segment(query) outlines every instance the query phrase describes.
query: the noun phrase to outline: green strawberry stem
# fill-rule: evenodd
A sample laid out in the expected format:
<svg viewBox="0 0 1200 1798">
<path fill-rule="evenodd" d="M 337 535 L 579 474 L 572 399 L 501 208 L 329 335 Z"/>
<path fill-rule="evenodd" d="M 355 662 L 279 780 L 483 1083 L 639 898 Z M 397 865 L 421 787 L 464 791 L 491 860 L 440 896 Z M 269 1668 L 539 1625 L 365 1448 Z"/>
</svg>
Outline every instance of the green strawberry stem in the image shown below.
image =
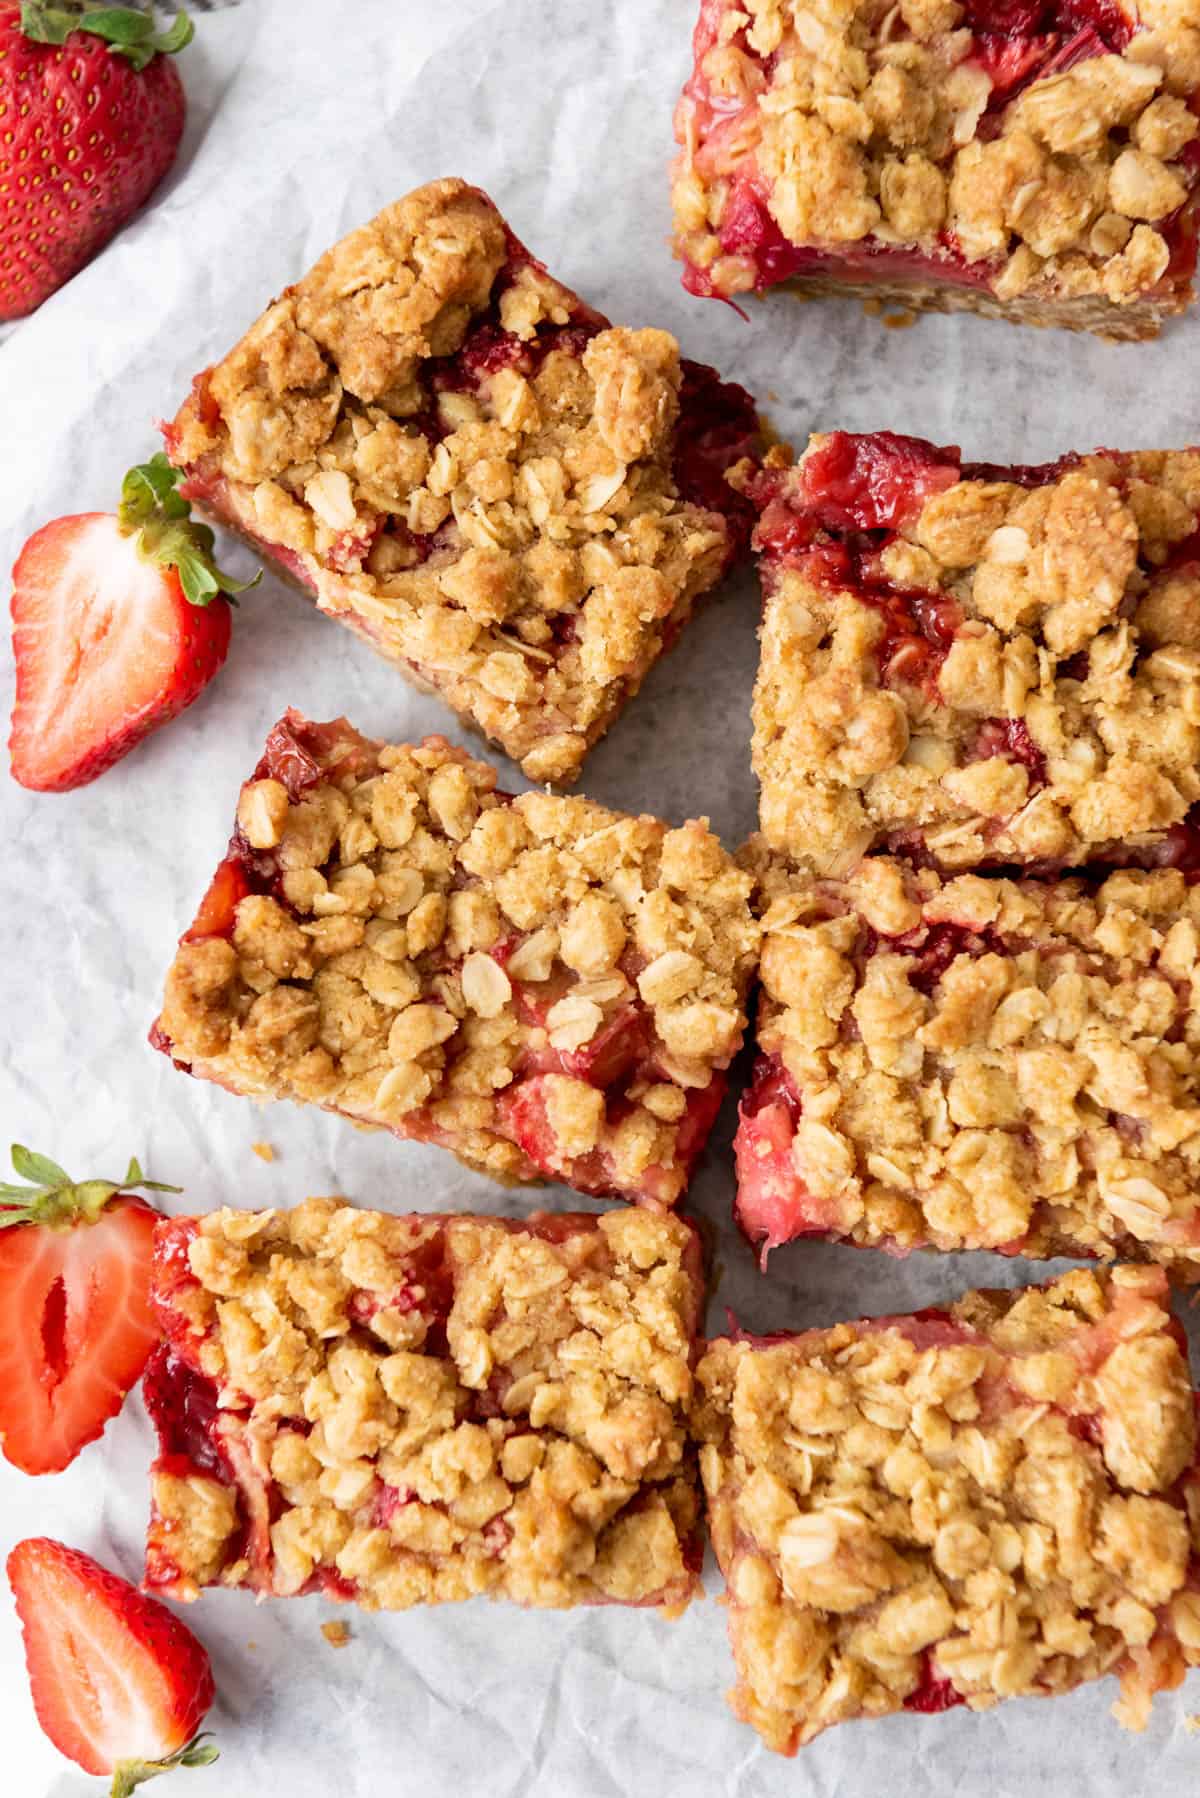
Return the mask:
<svg viewBox="0 0 1200 1798">
<path fill-rule="evenodd" d="M 185 598 L 193 605 L 206 607 L 220 594 L 233 601 L 235 595 L 256 585 L 262 578 L 261 568 L 250 581 L 242 581 L 221 571 L 213 557 L 214 534 L 208 526 L 192 521 L 190 505 L 178 492 L 178 473 L 161 451 L 144 464 L 133 467 L 124 477 L 118 520 L 122 532 L 137 536 L 137 549 L 143 559 L 176 569 Z"/>
<path fill-rule="evenodd" d="M 128 7 L 96 4 L 94 0 L 57 0 L 57 4 L 46 4 L 44 0 L 22 0 L 21 28 L 24 35 L 37 43 L 62 46 L 73 32 L 84 32 L 102 38 L 113 54 L 122 56 L 139 72 L 158 54 L 173 54 L 184 48 L 194 36 L 194 26 L 182 9 L 168 28 L 160 32 L 151 13 Z"/>
<path fill-rule="evenodd" d="M 80 1222 L 94 1223 L 113 1196 L 140 1188 L 146 1191 L 178 1193 L 184 1189 L 145 1179 L 136 1157 L 131 1159 L 123 1182 L 99 1179 L 75 1183 L 59 1164 L 19 1144 L 12 1144 L 12 1165 L 24 1184 L 0 1183 L 0 1229 L 31 1223 L 57 1228 L 69 1228 Z"/>
<path fill-rule="evenodd" d="M 117 1763 L 109 1798 L 128 1798 L 139 1784 L 179 1766 L 194 1767 L 210 1765 L 219 1758 L 219 1750 L 206 1731 L 193 1738 L 174 1754 L 161 1760 L 146 1761 L 128 1760 Z"/>
</svg>

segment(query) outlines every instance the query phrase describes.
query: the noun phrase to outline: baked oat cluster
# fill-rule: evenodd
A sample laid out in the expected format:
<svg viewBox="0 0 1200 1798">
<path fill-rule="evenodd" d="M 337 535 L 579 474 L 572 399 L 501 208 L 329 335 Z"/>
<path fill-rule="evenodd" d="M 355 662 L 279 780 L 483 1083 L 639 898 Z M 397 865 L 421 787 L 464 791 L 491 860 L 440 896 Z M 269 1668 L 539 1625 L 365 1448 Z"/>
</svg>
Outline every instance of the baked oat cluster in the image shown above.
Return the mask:
<svg viewBox="0 0 1200 1798">
<path fill-rule="evenodd" d="M 542 1216 L 528 1220 L 382 1215 L 318 1197 L 287 1211 L 233 1211 L 165 1221 L 157 1227 L 155 1295 L 167 1337 L 147 1372 L 146 1397 L 159 1433 L 146 1583 L 185 1601 L 213 1583 L 280 1597 L 316 1591 L 375 1610 L 488 1595 L 539 1607 L 611 1602 L 682 1609 L 699 1585 L 698 1493 L 685 1419 L 703 1286 L 698 1239 L 684 1222 L 626 1208 L 602 1217 Z"/>
<path fill-rule="evenodd" d="M 695 68 L 677 108 L 673 197 L 677 247 L 690 291 L 725 298 L 786 281 L 802 292 L 839 291 L 1098 331 L 1110 337 L 1147 337 L 1189 301 L 1196 254 L 1192 213 L 1200 156 L 1200 19 L 1191 0 L 1058 4 L 1058 0 L 739 0 L 705 0 L 695 37 Z"/>
<path fill-rule="evenodd" d="M 754 701 L 754 763 L 762 788 L 761 822 L 772 846 L 823 872 L 843 874 L 869 849 L 893 848 L 948 870 L 1019 862 L 1046 871 L 1097 860 L 1189 861 L 1194 841 L 1188 815 L 1200 791 L 1200 451 L 1099 452 L 1032 469 L 963 464 L 957 451 L 898 436 L 816 435 L 794 469 L 782 448 L 748 484 L 761 510 L 757 532 L 765 599 L 761 661 Z"/>
<path fill-rule="evenodd" d="M 583 1191 L 669 1206 L 680 1196 L 721 1103 L 728 1064 L 741 1044 L 760 931 L 748 902 L 753 877 L 736 866 L 702 820 L 671 829 L 653 818 L 620 815 L 578 797 L 497 793 L 494 770 L 436 737 L 414 747 L 371 743 L 343 721 L 318 726 L 290 712 L 273 731 L 254 778 L 242 788 L 231 847 L 171 968 L 153 1041 L 187 1070 L 250 1096 L 308 1101 L 402 1136 L 445 1145 L 468 1164 L 506 1182 L 559 1179 Z"/>
<path fill-rule="evenodd" d="M 800 874 L 777 862 L 763 867 L 764 932 L 756 1073 L 743 1103 L 736 1144 L 739 1222 L 763 1251 L 796 1236 L 822 1235 L 893 1250 L 986 1248 L 1032 1256 L 1071 1255 L 1158 1261 L 1180 1280 L 1200 1280 L 1200 1075 L 1194 995 L 1200 959 L 1200 890 L 1176 870 L 1112 872 L 1105 880 L 1017 881 L 966 874 L 947 880 L 872 856 L 841 882 Z"/>
<path fill-rule="evenodd" d="M 613 328 L 523 250 L 487 196 L 455 179 L 419 188 L 342 241 L 269 307 L 231 353 L 201 375 L 166 435 L 169 457 L 187 473 L 183 491 L 274 559 L 334 615 L 494 740 L 536 781 L 573 782 L 589 746 L 601 736 L 745 542 L 748 516 L 722 474 L 756 444 L 757 422 L 750 396 L 686 360 L 664 330 Z"/>
<path fill-rule="evenodd" d="M 1180 1334 L 1164 1306 L 1166 1280 L 1159 1270 L 1120 1269 L 1106 1275 L 1074 1271 L 1041 1290 L 969 1294 L 949 1311 L 850 1324 L 782 1339 L 714 1340 L 697 1369 L 697 1429 L 714 1546 L 727 1582 L 731 1637 L 738 1673 L 733 1708 L 775 1749 L 788 1752 L 846 1719 L 966 1705 L 982 1710 L 1012 1695 L 1053 1696 L 1112 1671 L 1120 1675 L 1119 1721 L 1140 1729 L 1155 1691 L 1175 1686 L 1200 1658 L 1200 1486 L 1192 1395 Z"/>
</svg>

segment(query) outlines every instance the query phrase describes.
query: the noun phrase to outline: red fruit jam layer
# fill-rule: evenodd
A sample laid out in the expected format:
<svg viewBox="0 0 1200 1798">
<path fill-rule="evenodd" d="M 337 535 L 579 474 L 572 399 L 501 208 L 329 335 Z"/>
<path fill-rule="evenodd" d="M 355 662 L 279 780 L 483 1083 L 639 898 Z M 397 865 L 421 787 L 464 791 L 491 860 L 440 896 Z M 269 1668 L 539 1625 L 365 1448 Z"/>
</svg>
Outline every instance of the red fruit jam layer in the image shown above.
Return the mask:
<svg viewBox="0 0 1200 1798">
<path fill-rule="evenodd" d="M 676 122 L 677 140 L 697 144 L 693 160 L 702 180 L 726 182 L 728 190 L 717 233 L 722 255 L 743 258 L 753 267 L 758 292 L 793 279 L 818 277 L 855 283 L 897 282 L 989 288 L 1007 258 L 967 260 L 953 231 L 942 231 L 932 251 L 886 245 L 869 236 L 854 245 L 828 249 L 788 240 L 769 211 L 770 189 L 746 143 L 753 144 L 758 95 L 743 104 L 711 89 L 703 72 L 704 57 L 717 42 L 723 20 L 742 0 L 704 0 L 694 36 L 694 68 L 683 94 Z M 998 136 L 1005 108 L 1032 82 L 1057 74 L 1094 56 L 1125 51 L 1135 27 L 1114 0 L 968 0 L 962 23 L 973 35 L 961 62 L 981 67 L 993 83 L 988 104 L 976 128 L 976 137 L 985 141 Z M 1176 213 L 1156 224 L 1168 244 L 1171 261 L 1153 293 L 1168 294 L 1188 285 L 1196 264 L 1196 231 L 1191 198 Z M 745 23 L 728 41 L 761 73 L 763 88 L 771 77 L 778 55 L 759 56 L 750 45 Z M 717 292 L 709 272 L 688 261 L 682 277 L 686 290 L 701 297 L 713 297 Z M 1181 159 L 1194 180 L 1198 171 L 1197 157 L 1185 154 Z M 904 28 L 889 17 L 892 43 Z"/>
<path fill-rule="evenodd" d="M 637 1093 L 669 1080 L 667 1052 L 654 1027 L 653 1012 L 638 996 L 636 981 L 646 959 L 630 948 L 618 963 L 632 993 L 588 1042 L 574 1050 L 558 1050 L 548 1041 L 547 1014 L 574 984 L 562 970 L 544 982 L 512 981 L 514 1005 L 530 1036 L 511 1085 L 498 1094 L 490 1127 L 523 1150 L 530 1164 L 530 1176 L 564 1181 L 582 1193 L 669 1206 L 675 1203 L 711 1130 L 728 1084 L 726 1071 L 715 1068 L 706 1087 L 687 1088 L 685 1110 L 677 1126 L 671 1167 L 651 1163 L 633 1185 L 618 1178 L 611 1153 L 602 1147 L 577 1157 L 562 1157 L 548 1120 L 544 1076 L 563 1073 L 605 1092 L 607 1125 L 614 1128 L 635 1109 Z M 376 768 L 377 747 L 342 720 L 321 725 L 290 711 L 273 728 L 251 779 L 278 779 L 294 804 L 323 779 L 369 776 Z M 250 894 L 267 895 L 292 915 L 275 852 L 253 849 L 238 826 L 181 943 L 233 935 L 238 902 Z M 396 1135 L 454 1149 L 455 1138 L 437 1125 L 428 1106 L 409 1113 Z M 503 968 L 530 933 L 514 931 L 487 951 Z M 435 951 L 424 958 L 429 976 L 456 971 L 461 962 Z M 156 1021 L 149 1033 L 150 1045 L 174 1059 L 172 1043 Z M 512 795 L 497 792 L 502 803 L 511 803 Z M 190 1073 L 189 1064 L 175 1060 L 177 1068 Z"/>
</svg>

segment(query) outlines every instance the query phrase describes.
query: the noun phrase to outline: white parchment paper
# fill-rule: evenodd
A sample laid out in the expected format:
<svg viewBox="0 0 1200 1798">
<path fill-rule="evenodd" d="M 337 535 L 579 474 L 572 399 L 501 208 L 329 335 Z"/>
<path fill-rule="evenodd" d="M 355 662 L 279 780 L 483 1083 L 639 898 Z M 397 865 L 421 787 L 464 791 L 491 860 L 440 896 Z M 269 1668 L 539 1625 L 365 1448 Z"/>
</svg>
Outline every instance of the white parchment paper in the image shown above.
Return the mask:
<svg viewBox="0 0 1200 1798">
<path fill-rule="evenodd" d="M 670 327 L 689 351 L 749 386 L 788 436 L 816 427 L 893 428 L 960 443 L 976 459 L 1040 461 L 1073 446 L 1174 446 L 1200 438 L 1194 375 L 1200 323 L 1190 320 L 1151 346 L 1116 347 L 959 318 L 888 333 L 850 304 L 753 303 L 750 322 L 684 294 L 666 250 L 671 109 L 687 65 L 696 0 L 256 0 L 205 19 L 185 64 L 193 111 L 181 164 L 154 206 L 0 348 L 0 558 L 7 567 L 27 534 L 54 514 L 113 506 L 121 472 L 156 446 L 151 421 L 174 411 L 192 374 L 229 347 L 266 301 L 341 234 L 423 179 L 456 172 L 487 187 L 535 254 L 617 321 Z M 1111 1798 L 1191 1792 L 1200 1773 L 1200 1744 L 1183 1726 L 1200 1681 L 1162 1702 L 1145 1737 L 1127 1737 L 1108 1716 L 1111 1683 L 1050 1704 L 1021 1700 L 983 1717 L 902 1718 L 833 1731 L 790 1765 L 771 1756 L 723 1708 L 732 1675 L 721 1610 L 709 1599 L 675 1624 L 616 1610 L 540 1616 L 482 1603 L 372 1619 L 313 1600 L 263 1606 L 220 1592 L 187 1613 L 215 1659 L 222 1761 L 214 1771 L 175 1776 L 197 1795 L 370 1798 L 644 1798 L 860 1798 L 881 1793 Z M 175 1208 L 285 1204 L 325 1191 L 383 1208 L 524 1208 L 575 1203 L 563 1189 L 504 1196 L 445 1157 L 284 1105 L 264 1111 L 178 1074 L 144 1042 L 170 956 L 227 838 L 236 793 L 273 721 L 288 704 L 398 738 L 457 727 L 436 702 L 416 697 L 372 654 L 270 577 L 239 611 L 228 667 L 193 709 L 93 786 L 63 797 L 32 797 L 0 775 L 5 842 L 0 990 L 0 1134 L 49 1151 L 77 1173 L 119 1174 L 133 1151 L 153 1175 L 187 1187 Z M 583 789 L 602 802 L 679 819 L 705 811 L 731 846 L 754 828 L 755 792 L 747 758 L 757 592 L 745 574 L 710 605 L 587 766 Z M 691 1196 L 718 1232 L 721 1284 L 709 1321 L 719 1328 L 726 1303 L 753 1329 L 798 1327 L 941 1300 L 972 1284 L 1035 1278 L 1046 1269 L 986 1256 L 890 1258 L 801 1244 L 778 1253 L 764 1279 L 732 1227 L 729 1104 Z M 33 1482 L 0 1463 L 0 1554 L 27 1533 L 54 1533 L 138 1578 L 152 1438 L 138 1398 L 67 1473 Z M 36 1730 L 7 1589 L 0 1593 L 0 1795 L 77 1798 L 100 1789 L 63 1763 Z M 352 1645 L 335 1652 L 318 1630 L 335 1613 L 351 1622 Z M 251 1153 L 260 1138 L 278 1150 L 269 1167 Z"/>
</svg>

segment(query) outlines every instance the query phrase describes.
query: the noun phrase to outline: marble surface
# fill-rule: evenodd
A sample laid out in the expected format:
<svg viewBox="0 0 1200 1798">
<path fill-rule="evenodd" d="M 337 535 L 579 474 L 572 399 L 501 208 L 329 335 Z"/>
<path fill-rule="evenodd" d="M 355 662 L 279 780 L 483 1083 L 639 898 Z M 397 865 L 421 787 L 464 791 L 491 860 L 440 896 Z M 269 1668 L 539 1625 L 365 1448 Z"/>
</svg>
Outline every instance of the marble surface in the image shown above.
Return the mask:
<svg viewBox="0 0 1200 1798">
<path fill-rule="evenodd" d="M 617 321 L 660 324 L 756 393 L 785 435 L 830 426 L 913 430 L 985 459 L 1039 461 L 1071 447 L 1176 445 L 1197 437 L 1194 318 L 1150 346 L 1119 347 L 958 318 L 889 333 L 849 304 L 752 303 L 749 319 L 685 296 L 666 250 L 671 107 L 686 66 L 695 0 L 459 0 L 435 10 L 422 0 L 256 0 L 202 20 L 186 69 L 193 109 L 183 156 L 156 204 L 0 349 L 0 556 L 7 566 L 30 531 L 53 514 L 111 506 L 122 470 L 154 447 L 153 420 L 174 410 L 193 373 L 229 346 L 264 303 L 338 235 L 420 180 L 457 172 L 486 186 L 537 255 Z M 1108 1684 L 1051 1705 L 1017 1701 L 986 1717 L 905 1718 L 831 1733 L 790 1766 L 771 1757 L 723 1709 L 731 1673 L 720 1608 L 700 1602 L 676 1625 L 616 1611 L 541 1617 L 480 1604 L 351 1622 L 352 1645 L 335 1653 L 318 1632 L 334 1608 L 314 1600 L 257 1609 L 235 1594 L 211 1594 L 187 1614 L 215 1658 L 220 1768 L 186 1776 L 191 1790 L 243 1798 L 271 1780 L 296 1798 L 388 1793 L 541 1798 L 781 1798 L 793 1791 L 852 1798 L 880 1791 L 1069 1798 L 1191 1790 L 1198 1749 L 1183 1724 L 1200 1682 L 1163 1701 L 1145 1737 L 1129 1738 L 1108 1718 Z M 265 1111 L 180 1076 L 144 1042 L 166 964 L 227 837 L 236 793 L 271 723 L 288 704 L 398 737 L 457 727 L 435 701 L 416 697 L 366 650 L 270 577 L 241 607 L 227 669 L 192 710 L 89 789 L 39 798 L 4 782 L 6 954 L 0 955 L 0 1113 L 10 1134 L 86 1173 L 119 1172 L 134 1151 L 154 1176 L 186 1186 L 173 1208 L 281 1204 L 324 1191 L 390 1209 L 566 1206 L 565 1191 L 500 1195 L 447 1158 L 283 1105 Z M 747 757 L 758 595 L 742 574 L 705 611 L 586 768 L 584 790 L 603 802 L 678 819 L 704 812 L 732 846 L 754 827 L 755 794 Z M 910 1259 L 793 1244 L 762 1278 L 731 1225 L 730 1104 L 693 1189 L 693 1205 L 716 1229 L 720 1280 L 711 1322 L 729 1306 L 762 1331 L 939 1301 L 974 1283 L 1011 1283 L 1046 1271 L 983 1256 Z M 152 1442 L 139 1398 L 66 1474 L 34 1483 L 0 1464 L 0 1554 L 27 1533 L 55 1533 L 137 1577 Z M 12 1788 L 27 1798 L 79 1798 L 98 1787 L 70 1769 L 37 1734 L 7 1594 L 0 1592 L 0 1726 Z M 250 1151 L 260 1138 L 278 1150 L 269 1167 Z"/>
</svg>

